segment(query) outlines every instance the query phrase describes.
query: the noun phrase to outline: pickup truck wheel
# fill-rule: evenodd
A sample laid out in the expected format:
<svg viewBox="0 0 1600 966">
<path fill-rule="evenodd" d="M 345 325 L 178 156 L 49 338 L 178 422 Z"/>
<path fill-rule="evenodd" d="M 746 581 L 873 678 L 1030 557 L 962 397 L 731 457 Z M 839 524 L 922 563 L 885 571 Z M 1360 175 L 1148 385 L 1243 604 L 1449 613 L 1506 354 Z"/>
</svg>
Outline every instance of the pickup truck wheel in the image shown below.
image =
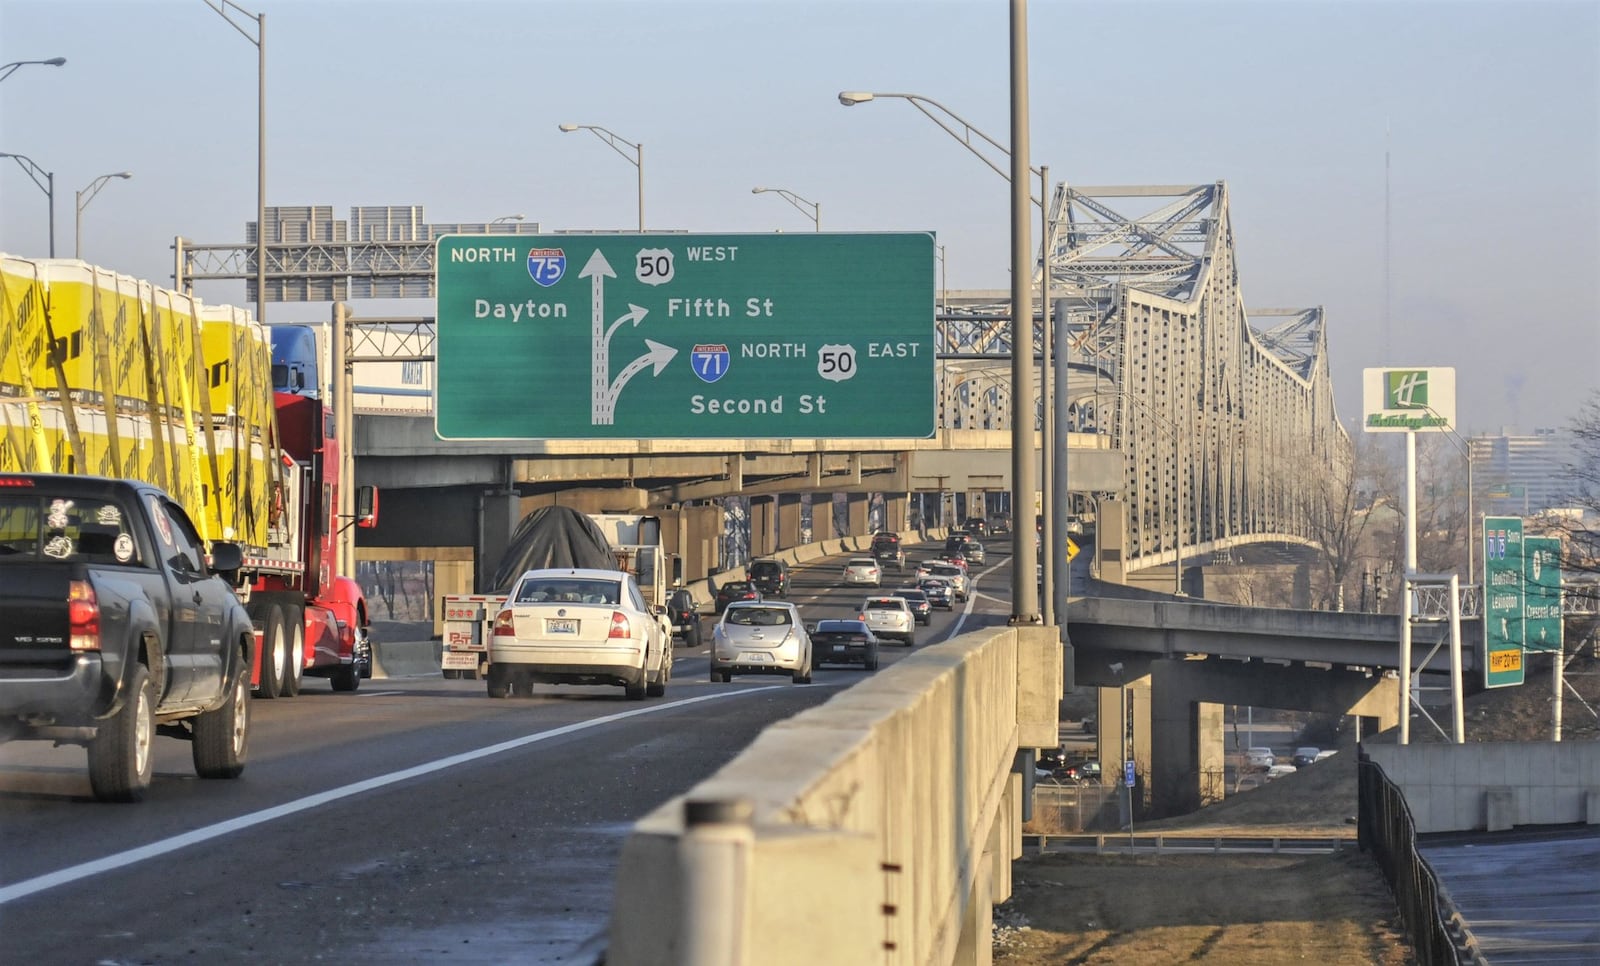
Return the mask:
<svg viewBox="0 0 1600 966">
<path fill-rule="evenodd" d="M 282 606 L 287 640 L 285 664 L 280 694 L 285 697 L 294 697 L 300 694 L 305 658 L 304 613 L 300 607 L 287 604 Z"/>
<path fill-rule="evenodd" d="M 685 643 L 692 648 L 698 649 L 702 645 L 700 620 L 698 615 L 692 615 L 690 623 L 684 637 Z"/>
<path fill-rule="evenodd" d="M 260 680 L 254 696 L 266 699 L 275 699 L 281 695 L 288 656 L 289 645 L 287 628 L 281 608 L 270 604 L 266 609 L 262 646 Z"/>
<path fill-rule="evenodd" d="M 88 757 L 91 786 L 97 800 L 109 802 L 137 802 L 148 789 L 153 771 L 152 745 L 155 734 L 154 699 L 147 669 L 142 665 L 136 665 L 122 706 L 115 715 L 101 723 L 88 746 Z"/>
<path fill-rule="evenodd" d="M 231 779 L 239 777 L 244 769 L 247 754 L 250 698 L 248 679 L 243 671 L 238 674 L 227 701 L 216 710 L 199 715 L 193 720 L 192 755 L 197 775 L 203 779 Z"/>
</svg>

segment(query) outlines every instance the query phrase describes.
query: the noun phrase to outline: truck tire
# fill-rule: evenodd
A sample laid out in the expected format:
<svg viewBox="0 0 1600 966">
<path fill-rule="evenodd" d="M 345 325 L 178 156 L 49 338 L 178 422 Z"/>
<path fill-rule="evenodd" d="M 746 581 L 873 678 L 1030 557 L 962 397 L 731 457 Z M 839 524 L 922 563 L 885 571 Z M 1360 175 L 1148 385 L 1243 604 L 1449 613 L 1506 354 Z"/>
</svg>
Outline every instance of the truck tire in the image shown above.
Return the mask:
<svg viewBox="0 0 1600 966">
<path fill-rule="evenodd" d="M 684 636 L 685 644 L 691 648 L 698 649 L 701 645 L 701 630 L 699 617 L 696 615 L 692 619 Z"/>
<path fill-rule="evenodd" d="M 302 608 L 293 604 L 280 605 L 287 634 L 286 656 L 280 694 L 284 697 L 296 697 L 300 693 L 305 660 L 305 629 L 304 612 Z"/>
<path fill-rule="evenodd" d="M 258 685 L 254 692 L 255 696 L 264 699 L 274 699 L 280 696 L 288 657 L 288 632 L 281 608 L 274 604 L 268 604 L 263 619 L 263 638 L 261 648 L 261 668 Z"/>
<path fill-rule="evenodd" d="M 156 731 L 154 712 L 155 700 L 147 669 L 142 665 L 136 665 L 121 708 L 110 718 L 101 723 L 88 745 L 88 761 L 91 786 L 96 799 L 105 802 L 131 802 L 140 800 L 149 787 L 153 771 L 153 741 Z"/>
<path fill-rule="evenodd" d="M 233 779 L 242 775 L 247 757 L 250 697 L 249 680 L 242 669 L 237 675 L 227 700 L 216 710 L 199 715 L 193 720 L 192 757 L 197 775 L 203 779 Z"/>
<path fill-rule="evenodd" d="M 334 670 L 330 678 L 332 690 L 336 692 L 354 692 L 358 690 L 362 677 L 360 665 L 355 663 L 347 665 L 342 665 Z"/>
</svg>

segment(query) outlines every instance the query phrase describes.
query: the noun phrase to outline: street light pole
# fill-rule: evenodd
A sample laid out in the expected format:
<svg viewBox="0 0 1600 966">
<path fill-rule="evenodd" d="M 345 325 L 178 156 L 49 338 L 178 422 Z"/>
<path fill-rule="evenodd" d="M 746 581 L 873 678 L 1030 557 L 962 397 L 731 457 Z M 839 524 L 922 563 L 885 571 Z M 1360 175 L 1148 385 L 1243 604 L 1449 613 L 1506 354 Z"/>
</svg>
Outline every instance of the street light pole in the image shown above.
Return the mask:
<svg viewBox="0 0 1600 966">
<path fill-rule="evenodd" d="M 814 223 L 814 230 L 820 232 L 820 203 L 811 202 L 786 189 L 780 188 L 756 187 L 752 189 L 752 194 L 771 193 L 777 193 L 793 206 L 812 219 Z"/>
<path fill-rule="evenodd" d="M 491 225 L 512 222 L 522 222 L 525 217 L 523 214 L 515 214 L 513 215 L 500 216 L 493 219 L 490 223 Z"/>
<path fill-rule="evenodd" d="M 55 57 L 44 60 L 30 60 L 13 62 L 0 66 L 0 81 L 3 81 L 22 66 L 30 65 L 63 66 L 66 62 L 65 57 Z"/>
<path fill-rule="evenodd" d="M 0 153 L 0 158 L 9 157 L 15 159 L 34 182 L 47 196 L 47 207 L 49 223 L 49 257 L 54 258 L 56 254 L 54 208 L 53 172 L 47 172 L 30 158 L 19 154 L 7 153 Z"/>
<path fill-rule="evenodd" d="M 265 147 L 265 13 L 253 14 L 232 0 L 205 0 L 203 1 L 258 49 L 258 117 L 256 255 L 256 322 L 265 325 L 265 276 L 266 268 L 265 177 L 266 160 Z M 230 16 L 230 11 L 236 11 L 245 17 L 256 21 L 256 33 L 254 38 Z"/>
<path fill-rule="evenodd" d="M 131 173 L 125 171 L 101 175 L 96 178 L 84 189 L 75 193 L 75 246 L 74 257 L 81 259 L 82 211 L 107 182 L 114 179 L 128 179 L 132 177 Z"/>
<path fill-rule="evenodd" d="M 841 104 L 848 107 L 888 97 L 905 100 L 966 147 L 987 166 L 1012 184 L 1014 204 L 1020 198 L 1021 215 L 1013 211 L 1012 305 L 1013 309 L 1013 505 L 1014 559 L 1024 563 L 1014 568 L 1014 606 L 1019 615 L 1038 615 L 1039 588 L 1027 575 L 1026 560 L 1035 559 L 1041 535 L 1023 522 L 1035 492 L 1034 427 L 1035 394 L 1031 369 L 1033 350 L 1031 279 L 1026 270 L 1033 254 L 1026 250 L 1019 259 L 1016 250 L 1019 231 L 1026 239 L 1028 203 L 1046 205 L 1044 198 L 1032 199 L 1030 173 L 1046 180 L 1048 171 L 1028 165 L 1028 155 L 1025 12 L 1024 0 L 1011 0 L 1011 72 L 1012 140 L 1015 152 L 936 101 L 915 93 L 843 91 L 836 96 Z M 980 142 L 1010 159 L 1009 171 L 983 152 Z M 1051 449 L 1049 437 L 1042 439 L 1041 461 L 1048 460 Z M 1053 597 L 1053 589 L 1047 579 L 1045 591 Z M 1044 365 L 1048 366 L 1050 353 L 1046 348 Z"/>
<path fill-rule="evenodd" d="M 637 172 L 638 220 L 638 232 L 643 233 L 645 229 L 644 214 L 644 189 L 642 157 L 643 153 L 642 144 L 629 141 L 603 127 L 595 125 L 563 123 L 559 125 L 559 130 L 565 134 L 580 130 L 589 130 L 636 167 Z M 632 156 L 619 145 L 632 149 Z"/>
</svg>

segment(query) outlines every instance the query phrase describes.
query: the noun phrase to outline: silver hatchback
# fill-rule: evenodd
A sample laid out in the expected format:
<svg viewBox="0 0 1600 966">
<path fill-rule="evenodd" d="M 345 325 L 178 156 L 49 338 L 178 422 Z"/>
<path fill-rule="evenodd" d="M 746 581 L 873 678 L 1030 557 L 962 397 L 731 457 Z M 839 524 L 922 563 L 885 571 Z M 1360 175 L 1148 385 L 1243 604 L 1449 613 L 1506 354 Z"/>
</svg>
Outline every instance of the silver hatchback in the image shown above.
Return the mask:
<svg viewBox="0 0 1600 966">
<path fill-rule="evenodd" d="M 788 602 L 764 601 L 739 601 L 729 605 L 714 629 L 710 660 L 710 681 L 729 682 L 734 673 L 786 674 L 797 684 L 811 683 L 813 667 L 813 645 L 795 605 Z"/>
</svg>

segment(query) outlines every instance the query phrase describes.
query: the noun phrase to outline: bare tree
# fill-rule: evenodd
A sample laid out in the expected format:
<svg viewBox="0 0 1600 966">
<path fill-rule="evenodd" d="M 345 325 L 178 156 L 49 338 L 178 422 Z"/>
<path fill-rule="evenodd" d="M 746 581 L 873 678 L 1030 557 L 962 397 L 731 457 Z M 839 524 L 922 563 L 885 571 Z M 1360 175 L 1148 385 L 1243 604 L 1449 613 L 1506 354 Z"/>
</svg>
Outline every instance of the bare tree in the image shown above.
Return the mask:
<svg viewBox="0 0 1600 966">
<path fill-rule="evenodd" d="M 1379 450 L 1371 435 L 1358 434 L 1348 452 L 1348 460 L 1333 467 L 1331 472 L 1309 491 L 1309 498 L 1315 504 L 1305 516 L 1311 523 L 1312 533 L 1323 549 L 1321 579 L 1312 581 L 1313 607 L 1321 610 L 1344 609 L 1353 589 L 1358 591 L 1359 585 L 1351 586 L 1351 577 L 1359 567 L 1362 547 L 1373 519 L 1370 481 Z"/>
</svg>

